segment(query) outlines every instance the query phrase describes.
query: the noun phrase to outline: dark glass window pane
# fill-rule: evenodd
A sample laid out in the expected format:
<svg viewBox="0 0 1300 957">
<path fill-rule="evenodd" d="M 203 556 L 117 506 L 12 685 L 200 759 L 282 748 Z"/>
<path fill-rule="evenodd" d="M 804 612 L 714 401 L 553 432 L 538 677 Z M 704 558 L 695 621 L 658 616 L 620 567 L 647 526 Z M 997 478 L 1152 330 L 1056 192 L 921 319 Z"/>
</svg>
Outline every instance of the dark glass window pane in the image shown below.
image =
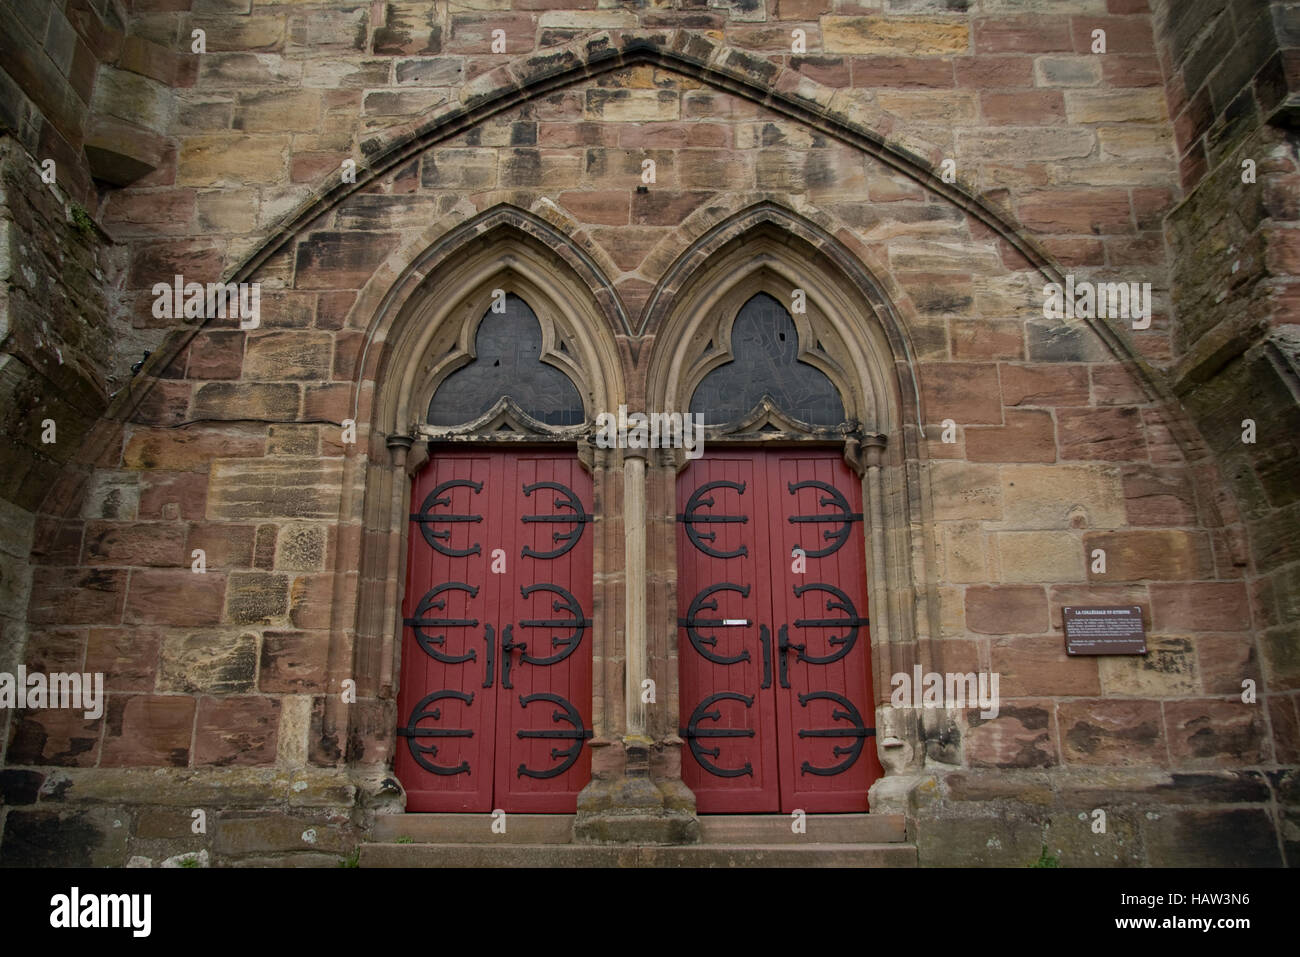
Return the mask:
<svg viewBox="0 0 1300 957">
<path fill-rule="evenodd" d="M 476 357 L 470 364 L 452 373 L 437 389 L 430 403 L 428 421 L 431 425 L 450 426 L 470 422 L 486 413 L 504 396 L 509 396 L 532 417 L 548 425 L 564 426 L 581 424 L 585 419 L 581 397 L 574 383 L 560 370 L 541 361 L 542 340 L 540 324 L 530 307 L 519 297 L 511 294 L 506 297 L 505 313 L 495 313 L 489 308 L 478 328 L 475 339 Z"/>
<path fill-rule="evenodd" d="M 835 387 L 823 372 L 798 359 L 798 335 L 793 319 L 783 305 L 770 295 L 761 292 L 746 302 L 738 314 L 731 332 L 733 360 L 707 374 L 696 389 L 690 404 L 690 412 L 703 414 L 708 425 L 732 422 L 750 412 L 766 393 L 778 408 L 791 417 L 814 425 L 835 426 L 845 421 L 843 403 Z"/>
</svg>

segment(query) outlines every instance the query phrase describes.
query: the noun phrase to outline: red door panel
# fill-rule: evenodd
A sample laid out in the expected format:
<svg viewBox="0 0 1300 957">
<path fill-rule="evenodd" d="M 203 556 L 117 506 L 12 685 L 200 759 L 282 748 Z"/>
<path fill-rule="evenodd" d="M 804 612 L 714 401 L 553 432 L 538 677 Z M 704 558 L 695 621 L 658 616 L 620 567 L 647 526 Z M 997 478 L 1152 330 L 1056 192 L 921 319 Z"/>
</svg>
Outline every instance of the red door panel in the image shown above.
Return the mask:
<svg viewBox="0 0 1300 957">
<path fill-rule="evenodd" d="M 683 780 L 694 792 L 700 813 L 726 810 L 751 812 L 778 811 L 775 699 L 772 692 L 774 664 L 766 561 L 769 532 L 761 486 L 756 487 L 755 464 L 751 457 L 719 455 L 695 462 L 678 477 L 679 636 L 681 723 L 689 756 L 683 762 Z"/>
<path fill-rule="evenodd" d="M 592 498 L 591 480 L 574 457 L 520 459 L 513 487 L 518 490 L 521 509 L 505 552 L 519 573 L 508 577 L 512 588 L 500 597 L 503 623 L 508 619 L 512 634 L 503 643 L 519 646 L 500 656 L 497 731 L 496 806 L 510 812 L 575 811 L 578 791 L 590 780 L 590 748 L 584 743 L 591 737 L 593 534 L 587 526 Z"/>
<path fill-rule="evenodd" d="M 682 773 L 702 813 L 735 813 L 802 809 L 809 812 L 865 811 L 869 785 L 883 772 L 876 755 L 860 484 L 837 452 L 753 451 L 718 453 L 691 464 L 678 479 L 679 640 L 682 726 L 687 746 Z M 804 568 L 797 569 L 793 550 L 800 547 Z M 725 620 L 748 622 L 745 626 L 716 624 Z M 715 737 L 718 728 L 732 733 Z"/>
<path fill-rule="evenodd" d="M 591 666 L 592 534 L 588 528 L 592 486 L 574 456 L 543 453 L 438 453 L 413 484 L 404 621 L 396 772 L 407 791 L 409 811 L 489 811 L 573 812 L 577 794 L 590 778 Z"/>
<path fill-rule="evenodd" d="M 809 812 L 867 811 L 867 788 L 882 772 L 872 731 L 874 719 L 860 482 L 837 454 L 793 455 L 768 455 L 771 526 L 776 577 L 781 584 L 772 591 L 774 620 L 785 630 L 784 682 L 778 680 L 779 740 L 782 810 L 801 808 Z M 792 572 L 794 548 L 801 549 L 806 566 L 802 574 Z"/>
</svg>

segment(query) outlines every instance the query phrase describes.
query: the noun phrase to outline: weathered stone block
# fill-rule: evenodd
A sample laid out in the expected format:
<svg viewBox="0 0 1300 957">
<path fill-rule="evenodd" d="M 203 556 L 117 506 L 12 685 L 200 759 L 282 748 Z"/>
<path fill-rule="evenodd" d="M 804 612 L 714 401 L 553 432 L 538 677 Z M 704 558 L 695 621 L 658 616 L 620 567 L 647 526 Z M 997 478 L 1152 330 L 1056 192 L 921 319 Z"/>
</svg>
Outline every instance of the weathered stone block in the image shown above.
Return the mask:
<svg viewBox="0 0 1300 957">
<path fill-rule="evenodd" d="M 84 563 L 97 565 L 156 566 L 176 566 L 184 563 L 185 529 L 182 525 L 166 523 L 126 523 L 91 521 L 86 524 L 83 558 Z"/>
<path fill-rule="evenodd" d="M 1231 632 L 1248 630 L 1250 626 L 1250 612 L 1246 589 L 1241 582 L 1193 582 L 1189 583 L 1157 583 L 1150 586 L 1152 610 L 1155 630 L 1163 632 L 1200 631 Z"/>
<path fill-rule="evenodd" d="M 1262 710 L 1257 703 L 1246 704 L 1238 700 L 1207 699 L 1166 702 L 1165 707 L 1165 728 L 1171 756 L 1175 764 L 1184 767 L 1216 768 L 1235 766 L 1254 766 L 1267 763 L 1273 758 Z"/>
<path fill-rule="evenodd" d="M 282 618 L 288 612 L 288 576 L 255 572 L 237 572 L 231 574 L 227 591 L 226 619 L 238 623 L 268 623 L 274 619 Z"/>
<path fill-rule="evenodd" d="M 232 421 L 249 420 L 291 421 L 299 415 L 300 387 L 291 383 L 209 382 L 199 386 L 195 395 L 195 415 L 201 418 Z"/>
<path fill-rule="evenodd" d="M 968 728 L 964 738 L 967 760 L 971 767 L 1026 768 L 1055 766 L 1058 762 L 1055 745 L 1056 731 L 1050 702 L 1019 701 L 1014 706 L 1002 705 L 996 717 L 986 719 L 981 717 L 978 709 L 966 709 Z"/>
<path fill-rule="evenodd" d="M 11 809 L 5 820 L 4 842 L 0 846 L 0 867 L 101 867 L 120 866 L 126 862 L 126 850 L 131 818 L 125 811 L 110 807 L 72 810 Z"/>
<path fill-rule="evenodd" d="M 1005 697 L 1056 695 L 1068 696 L 1101 694 L 1097 659 L 1091 656 L 1072 658 L 1066 654 L 1063 639 L 1058 635 L 1040 637 L 1000 639 L 991 643 L 990 653 L 993 671 L 999 674 L 999 693 Z"/>
<path fill-rule="evenodd" d="M 199 765 L 238 766 L 270 765 L 275 763 L 280 704 L 277 699 L 258 696 L 237 696 L 221 698 L 204 697 L 200 699 L 195 734 L 194 764 Z"/>
<path fill-rule="evenodd" d="M 825 16 L 821 21 L 824 50 L 831 53 L 872 54 L 917 57 L 967 53 L 970 40 L 970 25 L 959 20 L 920 17 L 890 18 L 875 16 Z"/>
<path fill-rule="evenodd" d="M 253 854 L 273 854 L 279 852 L 327 851 L 342 853 L 350 851 L 356 842 L 356 835 L 345 815 L 304 812 L 293 815 L 272 811 L 223 812 L 217 819 L 214 838 L 214 851 L 219 855 L 239 856 Z"/>
<path fill-rule="evenodd" d="M 211 486 L 208 499 L 208 517 L 216 520 L 277 519 L 303 519 L 336 520 L 338 512 L 337 501 L 342 477 L 341 460 L 299 461 L 217 461 L 211 465 Z"/>
<path fill-rule="evenodd" d="M 1147 636 L 1148 653 L 1143 656 L 1105 656 L 1098 659 L 1104 694 L 1151 698 L 1166 698 L 1186 696 L 1198 690 L 1197 673 L 1192 640 L 1186 637 L 1169 637 Z"/>
<path fill-rule="evenodd" d="M 165 624 L 185 626 L 205 626 L 218 621 L 226 589 L 226 576 L 220 572 L 195 573 L 190 568 L 170 570 L 133 570 L 122 621 L 129 624 Z"/>
<path fill-rule="evenodd" d="M 1085 577 L 1085 550 L 1077 534 L 1070 531 L 1030 531 L 1026 532 L 998 532 L 995 537 L 1000 573 L 999 579 L 1004 582 L 1054 582 L 1082 581 Z"/>
<path fill-rule="evenodd" d="M 1002 528 L 1037 529 L 1082 527 L 1114 527 L 1122 524 L 1124 519 L 1124 503 L 1119 469 L 1102 466 L 1072 465 L 1012 465 L 1001 469 L 1003 516 Z"/>
<path fill-rule="evenodd" d="M 101 767 L 144 766 L 173 766 L 184 767 L 189 764 L 196 700 L 190 696 L 139 695 L 111 696 L 106 714 L 106 722 Z"/>
<path fill-rule="evenodd" d="M 1071 764 L 1123 766 L 1167 766 L 1167 761 L 1159 702 L 1119 699 L 1080 699 L 1060 702 L 1058 708 L 1064 762 Z"/>
<path fill-rule="evenodd" d="M 289 147 L 289 137 L 278 135 L 243 136 L 227 133 L 192 136 L 185 139 L 178 158 L 177 181 L 179 185 L 241 187 L 249 183 L 273 183 L 285 177 Z"/>
<path fill-rule="evenodd" d="M 1105 551 L 1106 572 L 1095 572 L 1089 563 L 1089 578 L 1101 581 L 1198 579 L 1208 576 L 1211 570 L 1211 557 L 1208 537 L 1203 533 L 1174 530 L 1140 530 L 1142 531 L 1090 532 L 1084 536 L 1084 546 L 1090 557 L 1097 548 Z"/>
<path fill-rule="evenodd" d="M 158 690 L 226 694 L 248 691 L 252 689 L 257 663 L 257 636 L 252 634 L 230 634 L 217 632 L 168 634 L 162 644 Z"/>
<path fill-rule="evenodd" d="M 985 634 L 1035 634 L 1044 632 L 1048 629 L 1047 598 L 1041 586 L 972 586 L 967 588 L 965 601 L 967 626 L 973 631 Z"/>
<path fill-rule="evenodd" d="M 267 631 L 263 639 L 259 686 L 263 692 L 295 694 L 324 693 L 328 691 L 329 632 Z"/>
<path fill-rule="evenodd" d="M 1217 810 L 1179 810 L 1148 814 L 1144 829 L 1148 865 L 1156 867 L 1253 867 L 1282 865 L 1276 832 L 1266 810 L 1261 807 Z"/>
</svg>

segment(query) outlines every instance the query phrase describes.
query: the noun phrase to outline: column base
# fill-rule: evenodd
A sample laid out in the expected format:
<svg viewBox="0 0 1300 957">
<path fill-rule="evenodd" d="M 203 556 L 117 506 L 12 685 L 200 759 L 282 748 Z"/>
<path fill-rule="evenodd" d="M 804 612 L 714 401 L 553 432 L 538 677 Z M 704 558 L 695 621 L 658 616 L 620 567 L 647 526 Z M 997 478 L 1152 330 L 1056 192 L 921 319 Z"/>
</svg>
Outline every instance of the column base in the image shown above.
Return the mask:
<svg viewBox="0 0 1300 957">
<path fill-rule="evenodd" d="M 653 781 L 650 772 L 650 749 L 653 743 L 649 738 L 637 736 L 623 739 L 626 762 L 622 769 L 597 777 L 580 793 L 574 825 L 574 842 L 588 844 L 678 845 L 700 843 L 699 823 L 695 815 L 693 795 L 680 780 Z"/>
</svg>

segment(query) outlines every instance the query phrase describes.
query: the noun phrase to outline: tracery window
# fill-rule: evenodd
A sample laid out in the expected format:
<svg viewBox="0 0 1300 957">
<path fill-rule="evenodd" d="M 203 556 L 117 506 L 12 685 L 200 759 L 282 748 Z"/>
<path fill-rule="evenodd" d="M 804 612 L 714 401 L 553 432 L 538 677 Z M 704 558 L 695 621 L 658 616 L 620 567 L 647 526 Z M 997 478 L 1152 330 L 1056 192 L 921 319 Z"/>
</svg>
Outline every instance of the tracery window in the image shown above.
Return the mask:
<svg viewBox="0 0 1300 957">
<path fill-rule="evenodd" d="M 779 301 L 767 293 L 758 293 L 745 302 L 738 312 L 730 333 L 731 360 L 707 373 L 696 388 L 690 403 L 690 412 L 704 414 L 707 426 L 736 422 L 750 415 L 766 398 L 787 417 L 815 426 L 835 427 L 845 420 L 844 406 L 837 389 L 824 372 L 799 359 L 798 331 L 791 315 Z"/>
<path fill-rule="evenodd" d="M 558 427 L 578 425 L 584 421 L 584 406 L 577 387 L 565 373 L 542 360 L 543 345 L 542 332 L 538 317 L 523 299 L 513 293 L 504 297 L 504 310 L 498 313 L 489 307 L 477 328 L 473 361 L 450 374 L 438 387 L 431 399 L 427 419 L 429 424 L 439 426 L 461 425 L 483 417 L 504 398 L 508 398 L 533 419 L 548 426 Z"/>
</svg>

